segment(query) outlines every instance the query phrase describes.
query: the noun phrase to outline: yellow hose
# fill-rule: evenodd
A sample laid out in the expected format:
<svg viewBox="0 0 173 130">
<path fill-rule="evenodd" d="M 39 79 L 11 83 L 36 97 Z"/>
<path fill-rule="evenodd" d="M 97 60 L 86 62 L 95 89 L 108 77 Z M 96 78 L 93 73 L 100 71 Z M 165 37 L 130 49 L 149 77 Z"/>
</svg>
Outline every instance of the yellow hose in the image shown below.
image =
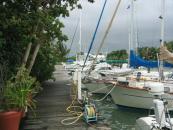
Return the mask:
<svg viewBox="0 0 173 130">
<path fill-rule="evenodd" d="M 83 116 L 83 112 L 81 111 L 74 110 L 77 109 L 77 108 L 81 110 L 83 109 L 83 108 L 79 106 L 75 106 L 75 101 L 79 101 L 77 99 L 77 92 L 76 85 L 73 84 L 72 86 L 73 86 L 71 90 L 72 91 L 70 96 L 72 97 L 72 101 L 70 105 L 66 108 L 66 111 L 74 116 L 75 117 L 69 117 L 65 119 L 64 118 L 61 122 L 61 124 L 66 125 L 71 125 L 75 123 Z M 73 120 L 72 122 L 68 122 L 72 120 Z"/>
<path fill-rule="evenodd" d="M 78 102 L 77 97 L 77 92 L 76 85 L 73 85 L 73 88 L 71 89 L 72 93 L 71 91 L 72 102 L 71 103 L 66 109 L 67 112 L 73 115 L 73 117 L 69 117 L 65 119 L 64 118 L 61 122 L 61 124 L 66 125 L 71 125 L 75 123 L 82 117 L 84 113 L 82 112 L 83 108 L 79 106 L 77 106 L 76 107 L 75 102 Z M 86 109 L 86 113 L 88 117 L 94 117 L 96 116 L 96 112 L 94 106 L 90 105 L 92 106 L 87 106 Z M 77 109 L 80 109 L 80 111 L 75 110 Z"/>
</svg>

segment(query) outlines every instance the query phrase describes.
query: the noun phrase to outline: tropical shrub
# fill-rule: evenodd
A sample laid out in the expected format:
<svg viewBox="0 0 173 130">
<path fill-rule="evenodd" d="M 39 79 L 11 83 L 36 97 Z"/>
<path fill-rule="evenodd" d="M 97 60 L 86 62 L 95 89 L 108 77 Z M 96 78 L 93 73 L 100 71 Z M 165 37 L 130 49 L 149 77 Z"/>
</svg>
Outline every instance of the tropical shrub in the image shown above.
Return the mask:
<svg viewBox="0 0 173 130">
<path fill-rule="evenodd" d="M 16 76 L 13 77 L 9 80 L 7 82 L 4 88 L 2 93 L 3 95 L 3 99 L 2 106 L 5 111 L 12 110 L 16 110 L 20 111 L 21 110 L 25 110 L 27 106 L 28 107 L 32 109 L 36 108 L 35 101 L 33 98 L 33 94 L 34 95 L 40 90 L 41 90 L 39 83 L 36 80 L 36 78 L 30 77 L 28 71 L 23 67 L 21 68 L 20 68 Z"/>
</svg>

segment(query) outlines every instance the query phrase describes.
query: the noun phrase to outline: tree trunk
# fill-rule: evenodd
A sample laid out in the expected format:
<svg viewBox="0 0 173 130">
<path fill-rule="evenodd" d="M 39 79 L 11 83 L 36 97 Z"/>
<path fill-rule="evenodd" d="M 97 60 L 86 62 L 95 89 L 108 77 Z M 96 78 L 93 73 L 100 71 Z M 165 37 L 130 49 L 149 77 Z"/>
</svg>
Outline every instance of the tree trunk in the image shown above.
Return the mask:
<svg viewBox="0 0 173 130">
<path fill-rule="evenodd" d="M 40 44 L 38 42 L 34 50 L 30 63 L 28 68 L 29 74 L 31 71 L 33 66 L 37 55 L 40 48 Z"/>
<path fill-rule="evenodd" d="M 30 42 L 27 47 L 25 53 L 22 63 L 22 67 L 25 67 L 26 64 L 29 56 L 32 44 L 31 42 Z"/>
</svg>

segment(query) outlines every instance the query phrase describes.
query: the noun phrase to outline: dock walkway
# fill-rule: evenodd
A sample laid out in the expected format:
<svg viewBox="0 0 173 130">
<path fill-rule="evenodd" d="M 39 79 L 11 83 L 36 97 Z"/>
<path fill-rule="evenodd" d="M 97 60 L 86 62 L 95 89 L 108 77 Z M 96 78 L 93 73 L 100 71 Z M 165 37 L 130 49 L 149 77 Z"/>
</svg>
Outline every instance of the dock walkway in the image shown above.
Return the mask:
<svg viewBox="0 0 173 130">
<path fill-rule="evenodd" d="M 71 80 L 70 78 L 61 65 L 57 65 L 56 67 L 56 71 L 54 73 L 55 81 L 46 81 L 43 85 L 43 89 L 40 94 L 36 97 L 37 105 L 37 107 L 35 111 L 36 117 L 34 117 L 34 114 L 30 111 L 28 114 L 27 118 L 24 122 L 24 130 L 94 130 L 94 128 L 89 127 L 86 123 L 81 120 L 74 124 L 75 125 L 65 126 L 61 124 L 61 120 L 62 120 L 68 117 L 71 117 L 72 115 L 66 112 L 66 108 L 70 105 L 71 101 L 70 94 Z"/>
</svg>

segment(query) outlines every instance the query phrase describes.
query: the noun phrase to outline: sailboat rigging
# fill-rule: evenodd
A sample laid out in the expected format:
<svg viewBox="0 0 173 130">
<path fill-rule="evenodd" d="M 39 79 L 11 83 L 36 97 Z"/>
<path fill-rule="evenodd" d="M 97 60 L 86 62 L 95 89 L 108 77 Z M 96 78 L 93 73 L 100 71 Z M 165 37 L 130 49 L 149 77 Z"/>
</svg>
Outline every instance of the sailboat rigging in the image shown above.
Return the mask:
<svg viewBox="0 0 173 130">
<path fill-rule="evenodd" d="M 134 1 L 132 0 L 131 3 L 131 23 L 130 40 L 130 53 L 129 51 L 130 55 L 130 67 L 138 68 L 138 67 L 142 66 L 148 68 L 159 68 L 160 77 L 164 78 L 163 77 L 163 66 L 166 67 L 173 67 L 173 65 L 169 63 L 161 61 L 160 63 L 159 61 L 160 65 L 159 63 L 158 65 L 158 61 L 155 61 L 145 60 L 138 55 L 137 54 L 133 49 L 132 46 L 133 48 L 132 44 L 134 43 L 134 15 L 133 10 L 134 12 Z M 164 13 L 165 7 L 165 0 L 162 0 L 162 4 L 160 5 L 162 5 L 161 12 L 162 13 L 160 17 L 161 19 L 161 45 L 165 44 L 164 43 L 164 27 L 165 11 Z M 161 66 L 158 66 L 159 65 Z"/>
</svg>

